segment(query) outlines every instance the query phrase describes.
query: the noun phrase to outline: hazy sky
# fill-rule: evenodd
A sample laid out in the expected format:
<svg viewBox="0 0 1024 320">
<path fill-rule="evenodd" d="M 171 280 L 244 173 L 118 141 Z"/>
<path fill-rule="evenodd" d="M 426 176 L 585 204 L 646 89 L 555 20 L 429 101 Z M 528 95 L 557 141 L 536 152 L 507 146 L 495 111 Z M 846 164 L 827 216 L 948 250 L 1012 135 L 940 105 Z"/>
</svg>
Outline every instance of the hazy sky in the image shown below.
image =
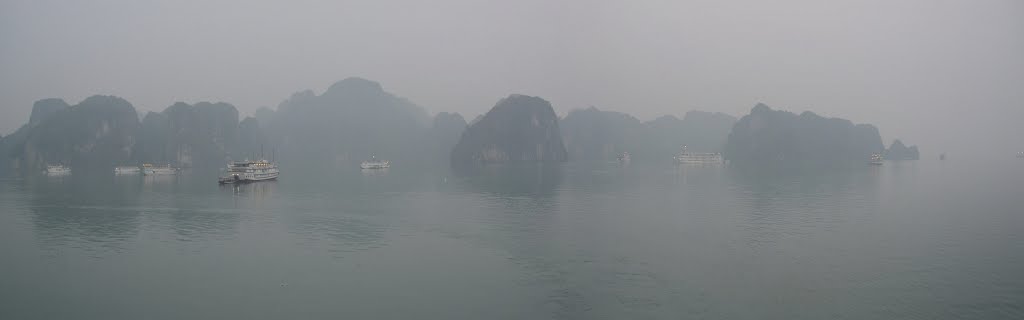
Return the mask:
<svg viewBox="0 0 1024 320">
<path fill-rule="evenodd" d="M 27 120 L 34 100 L 57 96 L 73 104 L 95 93 L 126 97 L 140 112 L 161 110 L 175 102 L 224 101 L 236 105 L 244 115 L 263 105 L 273 107 L 297 90 L 312 89 L 319 93 L 338 80 L 355 75 L 381 82 L 385 89 L 435 111 L 456 111 L 471 119 L 511 92 L 538 95 L 552 102 L 559 113 L 588 106 L 627 112 L 646 120 L 662 114 L 680 115 L 695 109 L 742 115 L 758 102 L 799 112 L 805 110 L 879 125 L 887 144 L 893 137 L 921 145 L 927 158 L 947 148 L 988 149 L 994 141 L 1024 149 L 1024 1 L 883 0 L 879 1 L 565 1 L 543 0 L 491 1 L 467 0 L 400 1 L 42 1 L 0 0 L 0 133 L 8 134 Z"/>
</svg>

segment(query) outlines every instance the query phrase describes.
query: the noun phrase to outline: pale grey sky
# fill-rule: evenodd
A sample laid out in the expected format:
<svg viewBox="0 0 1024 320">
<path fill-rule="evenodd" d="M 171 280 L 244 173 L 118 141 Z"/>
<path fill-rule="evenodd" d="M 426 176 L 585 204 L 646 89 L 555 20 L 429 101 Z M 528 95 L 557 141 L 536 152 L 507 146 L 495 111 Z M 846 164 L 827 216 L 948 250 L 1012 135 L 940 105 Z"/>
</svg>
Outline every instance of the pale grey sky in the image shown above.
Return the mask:
<svg viewBox="0 0 1024 320">
<path fill-rule="evenodd" d="M 457 111 L 470 119 L 510 93 L 538 95 L 552 102 L 560 113 L 587 106 L 627 112 L 645 120 L 664 114 L 680 115 L 695 109 L 742 115 L 758 102 L 799 112 L 804 110 L 879 125 L 887 144 L 893 137 L 921 145 L 927 158 L 947 148 L 989 149 L 998 143 L 1024 149 L 1024 1 L 867 0 L 863 1 L 563 1 L 541 0 L 497 1 L 455 0 L 413 1 L 90 1 L 0 0 L 0 134 L 8 134 L 27 120 L 33 100 L 58 96 L 73 104 L 92 94 L 110 94 L 127 98 L 140 112 L 161 110 L 176 101 L 224 101 L 236 105 L 244 115 L 261 106 L 274 106 L 297 90 L 312 89 L 319 93 L 338 80 L 355 75 L 380 82 L 386 89 L 435 111 Z"/>
</svg>

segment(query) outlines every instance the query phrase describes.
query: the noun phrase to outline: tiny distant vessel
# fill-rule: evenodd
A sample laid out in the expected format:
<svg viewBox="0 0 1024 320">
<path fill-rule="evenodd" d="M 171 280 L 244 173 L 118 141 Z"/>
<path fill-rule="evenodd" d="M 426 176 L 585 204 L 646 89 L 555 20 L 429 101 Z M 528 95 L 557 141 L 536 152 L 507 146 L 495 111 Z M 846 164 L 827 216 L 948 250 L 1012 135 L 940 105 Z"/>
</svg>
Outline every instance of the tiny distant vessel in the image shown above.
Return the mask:
<svg viewBox="0 0 1024 320">
<path fill-rule="evenodd" d="M 1017 158 L 1021 158 L 1024 159 L 1024 151 L 1020 152 L 1018 152 L 1016 156 Z"/>
<path fill-rule="evenodd" d="M 227 176 L 219 177 L 218 184 L 237 184 L 277 179 L 279 175 L 279 168 L 275 163 L 265 160 L 251 161 L 250 160 L 233 162 L 228 164 L 228 172 Z"/>
<path fill-rule="evenodd" d="M 48 175 L 63 175 L 70 174 L 71 172 L 71 168 L 67 166 L 61 165 L 48 165 L 45 171 L 44 172 Z"/>
<path fill-rule="evenodd" d="M 362 162 L 360 166 L 363 169 L 385 169 L 390 167 L 390 162 L 385 160 L 377 160 L 374 156 L 371 160 Z"/>
<path fill-rule="evenodd" d="M 143 164 L 142 169 L 142 173 L 147 176 L 166 175 L 173 175 L 177 174 L 177 169 L 169 165 L 161 166 L 154 166 L 151 164 Z"/>
<path fill-rule="evenodd" d="M 871 155 L 869 163 L 873 165 L 882 165 L 883 163 L 883 159 L 880 153 L 875 153 Z"/>
<path fill-rule="evenodd" d="M 142 172 L 139 166 L 118 166 L 114 168 L 114 173 L 117 175 L 134 175 L 138 174 Z"/>
<path fill-rule="evenodd" d="M 618 155 L 617 159 L 620 164 L 628 164 L 630 161 L 631 160 L 630 155 L 628 152 L 624 152 L 619 155 Z"/>
<path fill-rule="evenodd" d="M 946 159 L 946 155 L 947 154 L 943 153 L 939 155 L 939 160 L 944 160 Z"/>
<path fill-rule="evenodd" d="M 724 163 L 721 153 L 700 153 L 688 152 L 686 146 L 683 146 L 681 152 L 674 157 L 674 160 L 679 164 L 720 164 Z"/>
</svg>

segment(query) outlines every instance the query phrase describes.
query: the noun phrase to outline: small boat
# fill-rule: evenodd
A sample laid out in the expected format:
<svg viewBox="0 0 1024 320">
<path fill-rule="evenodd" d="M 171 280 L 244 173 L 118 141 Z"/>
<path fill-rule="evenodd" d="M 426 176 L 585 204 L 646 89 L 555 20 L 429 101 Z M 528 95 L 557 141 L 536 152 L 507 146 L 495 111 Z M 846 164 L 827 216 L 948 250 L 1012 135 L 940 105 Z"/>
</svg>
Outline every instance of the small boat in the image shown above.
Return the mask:
<svg viewBox="0 0 1024 320">
<path fill-rule="evenodd" d="M 1024 151 L 1020 152 L 1018 152 L 1016 156 L 1018 158 L 1024 159 Z"/>
<path fill-rule="evenodd" d="M 944 160 L 946 159 L 946 155 L 947 154 L 943 153 L 939 155 L 939 160 Z"/>
<path fill-rule="evenodd" d="M 360 166 L 363 169 L 385 169 L 390 167 L 390 162 L 385 160 L 377 160 L 374 156 L 371 160 L 362 162 Z"/>
<path fill-rule="evenodd" d="M 710 165 L 724 164 L 724 160 L 721 153 L 700 153 L 688 152 L 686 146 L 683 146 L 681 152 L 674 157 L 675 162 L 678 164 L 687 164 Z"/>
<path fill-rule="evenodd" d="M 869 163 L 872 165 L 882 165 L 883 163 L 883 159 L 880 153 L 875 153 L 871 155 Z"/>
<path fill-rule="evenodd" d="M 275 163 L 264 160 L 252 161 L 247 160 L 229 163 L 227 168 L 228 174 L 218 178 L 218 184 L 237 184 L 277 179 L 279 175 L 279 168 Z"/>
<path fill-rule="evenodd" d="M 115 170 L 114 171 L 115 175 L 136 175 L 141 173 L 142 172 L 139 166 L 118 166 L 113 169 Z"/>
<path fill-rule="evenodd" d="M 169 165 L 161 166 L 154 166 L 151 164 L 143 164 L 142 169 L 142 173 L 147 176 L 162 175 L 173 175 L 177 174 L 177 169 Z"/>
<path fill-rule="evenodd" d="M 44 173 L 48 175 L 58 176 L 59 175 L 66 175 L 71 173 L 71 168 L 67 166 L 63 165 L 48 165 Z"/>
<path fill-rule="evenodd" d="M 628 164 L 631 160 L 630 154 L 627 152 L 623 152 L 617 157 L 617 161 L 621 164 Z"/>
</svg>

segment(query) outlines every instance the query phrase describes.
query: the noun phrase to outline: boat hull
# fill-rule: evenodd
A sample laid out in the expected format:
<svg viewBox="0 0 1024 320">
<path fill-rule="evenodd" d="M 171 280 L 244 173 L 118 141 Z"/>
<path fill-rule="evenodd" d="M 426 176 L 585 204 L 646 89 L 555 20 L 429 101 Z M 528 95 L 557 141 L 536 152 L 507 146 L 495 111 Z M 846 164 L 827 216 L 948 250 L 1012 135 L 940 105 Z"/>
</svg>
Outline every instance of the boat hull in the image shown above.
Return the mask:
<svg viewBox="0 0 1024 320">
<path fill-rule="evenodd" d="M 363 169 L 386 169 L 390 167 L 390 163 L 388 162 L 364 162 L 359 166 Z"/>
<path fill-rule="evenodd" d="M 264 177 L 242 178 L 239 176 L 222 177 L 218 179 L 218 184 L 241 184 L 257 182 L 264 181 L 269 181 L 276 180 L 279 175 L 275 174 L 275 175 Z"/>
</svg>

